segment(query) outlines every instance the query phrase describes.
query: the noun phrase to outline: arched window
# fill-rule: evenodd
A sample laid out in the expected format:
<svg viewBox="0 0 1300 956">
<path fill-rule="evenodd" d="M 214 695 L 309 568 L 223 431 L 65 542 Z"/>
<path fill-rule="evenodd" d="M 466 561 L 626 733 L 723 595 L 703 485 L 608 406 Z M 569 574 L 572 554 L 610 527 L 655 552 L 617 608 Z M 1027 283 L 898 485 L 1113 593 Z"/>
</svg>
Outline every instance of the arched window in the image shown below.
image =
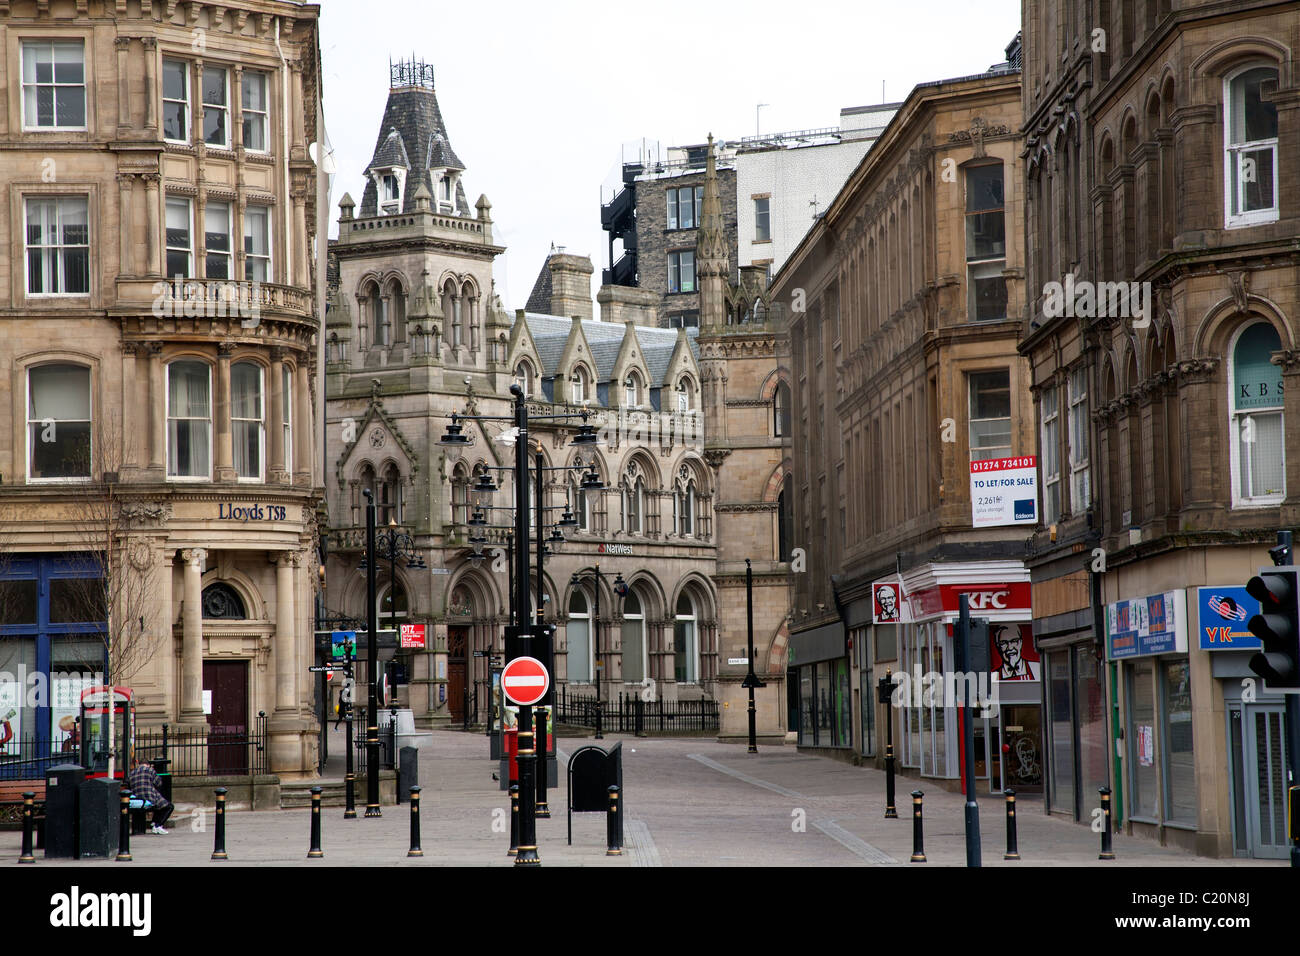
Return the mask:
<svg viewBox="0 0 1300 956">
<path fill-rule="evenodd" d="M 378 625 L 380 629 L 390 629 L 397 630 L 401 624 L 409 623 L 409 614 L 408 597 L 405 590 L 400 581 L 389 583 L 380 595 L 378 605 Z M 386 563 L 381 557 L 380 564 L 381 570 Z"/>
<path fill-rule="evenodd" d="M 642 404 L 641 380 L 639 375 L 636 371 L 632 371 L 627 374 L 624 385 L 625 389 L 625 404 L 629 407 L 636 407 Z"/>
<path fill-rule="evenodd" d="M 469 472 L 464 463 L 458 463 L 455 467 L 452 478 L 452 522 L 457 525 L 465 525 L 469 517 L 468 503 L 469 481 Z"/>
<path fill-rule="evenodd" d="M 168 478 L 211 479 L 211 409 L 210 368 L 206 363 L 195 361 L 178 361 L 168 364 L 167 416 L 168 424 Z"/>
<path fill-rule="evenodd" d="M 792 482 L 791 477 L 788 473 L 783 479 L 781 491 L 778 495 L 778 545 L 777 560 L 784 562 L 789 562 L 791 557 L 793 526 L 793 517 Z"/>
<path fill-rule="evenodd" d="M 531 365 L 527 361 L 519 363 L 515 370 L 515 379 L 523 390 L 525 398 L 532 397 L 534 393 L 534 377 Z"/>
<path fill-rule="evenodd" d="M 591 528 L 590 515 L 590 502 L 587 492 L 581 488 L 577 477 L 571 476 L 569 480 L 568 491 L 568 506 L 578 523 L 575 530 L 587 531 Z"/>
<path fill-rule="evenodd" d="M 386 316 L 389 320 L 391 330 L 390 341 L 393 345 L 405 342 L 406 338 L 405 330 L 406 324 L 406 296 L 401 284 L 396 278 L 389 281 L 387 288 L 387 297 Z"/>
<path fill-rule="evenodd" d="M 1285 497 L 1285 459 L 1283 417 L 1283 386 L 1280 368 L 1270 363 L 1271 354 L 1281 349 L 1279 335 L 1270 323 L 1257 321 L 1239 332 L 1232 350 L 1232 365 L 1229 387 L 1233 433 L 1233 479 L 1234 505 L 1270 505 L 1280 503 Z"/>
<path fill-rule="evenodd" d="M 791 436 L 791 397 L 789 384 L 781 380 L 777 385 L 773 398 L 773 437 L 787 437 Z"/>
<path fill-rule="evenodd" d="M 445 333 L 452 347 L 460 347 L 464 342 L 461 321 L 461 306 L 458 291 L 452 280 L 448 279 L 442 289 L 442 309 L 444 317 Z"/>
<path fill-rule="evenodd" d="M 688 376 L 683 376 L 678 382 L 675 390 L 676 400 L 676 412 L 683 413 L 690 411 L 692 406 L 694 387 L 693 380 Z"/>
<path fill-rule="evenodd" d="M 203 589 L 201 596 L 201 609 L 203 618 L 212 619 L 245 619 L 247 615 L 243 601 L 235 589 L 223 582 L 214 582 Z"/>
<path fill-rule="evenodd" d="M 354 525 L 363 526 L 366 521 L 365 511 L 366 501 L 364 494 L 365 490 L 369 490 L 373 493 L 377 491 L 376 484 L 376 474 L 373 466 L 366 462 L 359 473 L 359 479 L 354 489 Z"/>
<path fill-rule="evenodd" d="M 581 404 L 587 401 L 589 380 L 585 367 L 579 365 L 574 370 L 571 380 L 572 403 Z"/>
<path fill-rule="evenodd" d="M 697 486 L 694 471 L 686 464 L 682 464 L 679 469 L 674 488 L 674 517 L 673 528 L 675 535 L 690 536 L 696 534 Z"/>
<path fill-rule="evenodd" d="M 698 660 L 699 656 L 697 618 L 695 607 L 688 591 L 683 591 L 678 598 L 674 623 L 674 672 L 675 680 L 680 683 L 695 683 L 698 679 Z"/>
<path fill-rule="evenodd" d="M 568 620 L 566 625 L 568 673 L 568 681 L 574 683 L 589 683 L 592 679 L 592 660 L 591 617 L 585 592 L 580 588 L 575 588 L 570 598 Z"/>
<path fill-rule="evenodd" d="M 89 368 L 73 365 L 52 364 L 29 368 L 28 373 L 28 481 L 41 481 L 91 478 L 91 384 Z"/>
<path fill-rule="evenodd" d="M 263 465 L 264 461 L 265 431 L 263 371 L 260 366 L 250 362 L 238 362 L 231 367 L 231 423 L 234 465 L 239 481 L 264 481 Z"/>
<path fill-rule="evenodd" d="M 1278 70 L 1272 66 L 1252 65 L 1225 78 L 1224 96 L 1226 195 L 1225 225 L 1229 228 L 1276 220 L 1279 214 L 1277 183 L 1278 179 L 1278 115 L 1276 105 L 1268 100 L 1278 87 Z"/>
<path fill-rule="evenodd" d="M 644 619 L 641 601 L 635 589 L 630 589 L 624 600 L 621 634 L 622 673 L 624 682 L 641 682 L 646 676 L 646 649 Z"/>
<path fill-rule="evenodd" d="M 391 343 L 390 317 L 388 310 L 388 300 L 382 293 L 379 284 L 375 283 L 370 286 L 370 293 L 368 299 L 368 308 L 371 319 L 371 325 L 373 332 L 373 345 L 377 347 L 388 347 Z"/>
<path fill-rule="evenodd" d="M 628 468 L 624 476 L 622 489 L 623 507 L 623 529 L 624 533 L 641 534 L 643 527 L 645 488 L 645 482 L 639 466 L 633 462 Z"/>
<path fill-rule="evenodd" d="M 400 474 L 396 465 L 391 463 L 385 469 L 378 496 L 378 511 L 377 520 L 380 525 L 388 525 L 390 521 L 399 524 L 403 521 L 402 508 L 402 482 Z"/>
</svg>

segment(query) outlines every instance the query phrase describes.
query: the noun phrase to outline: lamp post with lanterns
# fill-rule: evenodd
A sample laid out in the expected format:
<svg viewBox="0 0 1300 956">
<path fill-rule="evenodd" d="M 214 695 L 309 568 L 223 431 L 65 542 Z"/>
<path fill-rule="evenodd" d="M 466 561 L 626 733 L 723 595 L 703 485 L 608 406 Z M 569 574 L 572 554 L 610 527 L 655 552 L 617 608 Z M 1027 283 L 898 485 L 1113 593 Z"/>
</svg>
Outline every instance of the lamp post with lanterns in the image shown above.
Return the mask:
<svg viewBox="0 0 1300 956">
<path fill-rule="evenodd" d="M 602 658 L 599 626 L 600 618 L 600 596 L 604 578 L 598 563 L 592 567 L 579 570 L 571 576 L 571 586 L 576 587 L 580 585 L 582 575 L 590 570 L 594 578 L 594 592 L 595 590 L 593 625 L 596 665 L 596 694 L 595 739 L 603 739 L 601 685 L 604 668 Z M 613 583 L 613 592 L 621 598 L 627 595 L 629 588 L 619 572 Z"/>
<path fill-rule="evenodd" d="M 538 657 L 545 662 L 551 657 L 544 645 L 548 643 L 545 632 L 536 624 L 530 624 L 530 602 L 528 583 L 530 575 L 528 430 L 530 421 L 583 419 L 571 444 L 578 446 L 596 445 L 600 441 L 585 412 L 529 416 L 525 392 L 517 383 L 510 387 L 514 405 L 512 417 L 452 415 L 450 424 L 439 442 L 451 459 L 458 458 L 469 444 L 460 421 L 488 421 L 512 423 L 516 445 L 514 529 L 514 584 L 516 596 L 514 621 L 506 635 L 506 663 L 522 656 Z M 520 826 L 515 865 L 540 865 L 536 842 L 536 758 L 532 705 L 520 705 L 518 737 L 519 803 Z M 482 519 L 470 543 L 481 545 L 486 539 L 486 498 L 496 489 L 486 474 L 480 477 L 475 489 L 476 502 L 482 504 L 473 517 Z M 543 589 L 538 589 L 538 621 L 540 625 Z M 539 549 L 543 546 L 539 524 Z"/>
</svg>

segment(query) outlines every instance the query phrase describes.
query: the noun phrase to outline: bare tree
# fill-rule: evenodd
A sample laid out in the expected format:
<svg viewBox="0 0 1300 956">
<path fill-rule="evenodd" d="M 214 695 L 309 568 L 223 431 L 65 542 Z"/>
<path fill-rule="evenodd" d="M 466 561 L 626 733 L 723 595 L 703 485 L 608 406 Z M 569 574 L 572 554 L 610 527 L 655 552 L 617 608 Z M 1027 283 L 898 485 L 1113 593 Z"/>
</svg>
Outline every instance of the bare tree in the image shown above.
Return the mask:
<svg viewBox="0 0 1300 956">
<path fill-rule="evenodd" d="M 82 485 L 69 501 L 74 537 L 90 563 L 90 575 L 74 579 L 73 590 L 85 620 L 107 622 L 101 634 L 106 649 L 108 687 L 129 685 L 156 653 L 163 636 L 149 624 L 157 603 L 155 583 L 157 576 L 151 541 L 140 529 L 162 516 L 162 505 L 143 499 L 130 483 L 123 484 L 120 479 L 128 442 L 119 415 L 105 415 L 95 421 L 88 448 L 80 452 L 91 462 L 89 483 Z M 109 778 L 115 771 L 115 746 L 109 745 Z M 115 737 L 113 706 L 109 706 L 109 741 Z"/>
</svg>

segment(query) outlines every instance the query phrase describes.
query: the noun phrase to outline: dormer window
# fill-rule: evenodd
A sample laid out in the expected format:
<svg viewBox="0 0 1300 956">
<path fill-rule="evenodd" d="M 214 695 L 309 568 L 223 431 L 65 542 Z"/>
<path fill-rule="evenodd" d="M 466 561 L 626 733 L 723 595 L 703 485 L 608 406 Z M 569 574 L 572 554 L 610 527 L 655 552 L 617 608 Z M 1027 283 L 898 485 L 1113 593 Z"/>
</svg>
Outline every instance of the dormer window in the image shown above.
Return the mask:
<svg viewBox="0 0 1300 956">
<path fill-rule="evenodd" d="M 441 179 L 441 199 L 444 201 L 450 201 L 451 197 L 451 189 L 452 185 L 450 177 L 448 176 Z"/>
<path fill-rule="evenodd" d="M 579 366 L 575 371 L 571 379 L 571 399 L 574 404 L 580 404 L 586 401 L 587 397 L 587 374 L 584 368 Z"/>
<path fill-rule="evenodd" d="M 385 214 L 394 214 L 399 210 L 400 194 L 400 187 L 397 176 L 393 174 L 387 174 L 382 177 L 383 193 L 383 206 Z"/>
<path fill-rule="evenodd" d="M 380 215 L 395 215 L 402 211 L 406 172 L 401 166 L 375 169 L 372 173 L 376 187 L 378 211 Z"/>
<path fill-rule="evenodd" d="M 625 404 L 630 407 L 635 407 L 641 404 L 641 390 L 639 377 L 634 373 L 630 373 L 625 380 Z"/>
</svg>

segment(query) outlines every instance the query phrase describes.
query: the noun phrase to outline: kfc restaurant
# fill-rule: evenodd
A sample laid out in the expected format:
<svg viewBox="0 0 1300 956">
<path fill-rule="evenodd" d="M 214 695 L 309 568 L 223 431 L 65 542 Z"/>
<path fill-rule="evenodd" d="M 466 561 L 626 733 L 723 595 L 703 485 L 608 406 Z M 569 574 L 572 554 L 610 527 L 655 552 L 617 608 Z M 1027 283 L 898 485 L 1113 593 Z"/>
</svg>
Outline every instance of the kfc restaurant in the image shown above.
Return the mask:
<svg viewBox="0 0 1300 956">
<path fill-rule="evenodd" d="M 954 634 L 961 594 L 968 595 L 971 617 L 989 619 L 991 674 L 977 675 L 978 694 L 988 705 L 975 710 L 975 772 L 982 791 L 999 792 L 1009 787 L 1020 793 L 1039 793 L 1043 786 L 1041 661 L 1033 638 L 1029 574 L 1020 561 L 931 563 L 901 575 L 898 663 L 894 695 L 895 721 L 900 737 L 898 752 L 903 766 L 915 769 L 923 777 L 959 779 L 963 768 L 959 699 L 964 684 L 943 677 L 956 669 Z"/>
</svg>

